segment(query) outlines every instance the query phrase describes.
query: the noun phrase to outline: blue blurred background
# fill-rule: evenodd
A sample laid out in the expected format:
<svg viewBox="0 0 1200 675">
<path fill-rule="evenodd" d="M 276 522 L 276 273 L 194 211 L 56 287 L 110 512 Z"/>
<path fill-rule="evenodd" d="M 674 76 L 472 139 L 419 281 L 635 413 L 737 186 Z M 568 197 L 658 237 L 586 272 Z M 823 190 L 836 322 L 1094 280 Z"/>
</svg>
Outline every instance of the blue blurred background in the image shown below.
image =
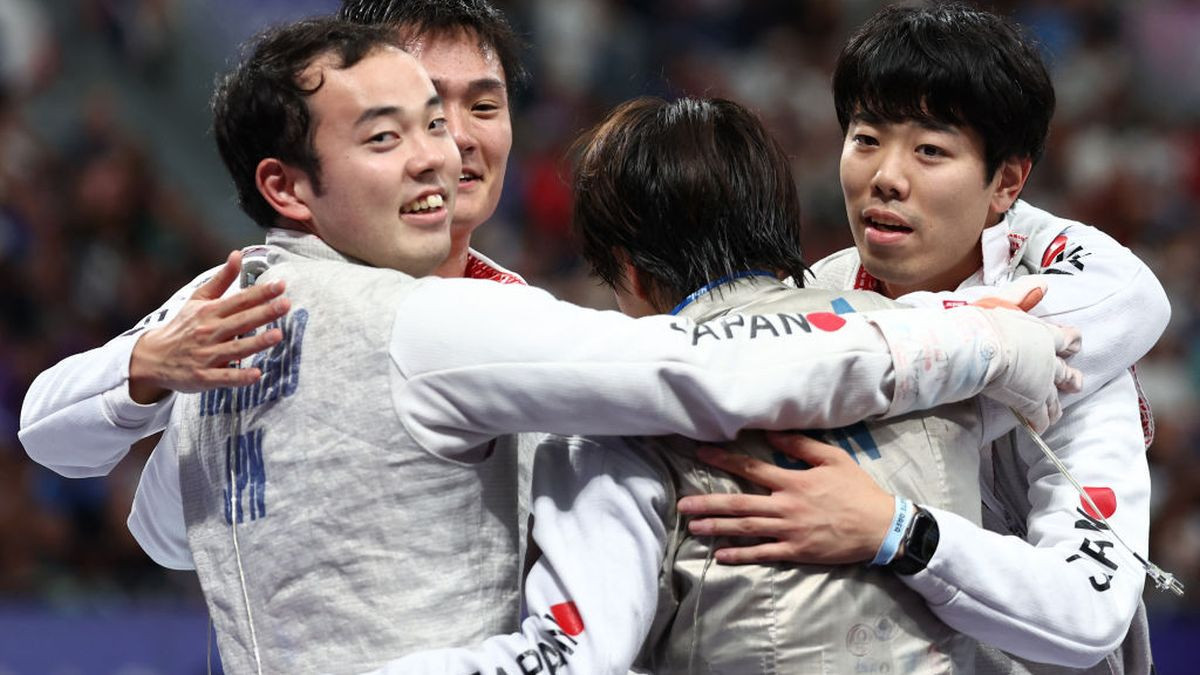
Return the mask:
<svg viewBox="0 0 1200 675">
<path fill-rule="evenodd" d="M 335 10 L 338 0 L 0 0 L 0 673 L 198 673 L 206 671 L 207 624 L 194 575 L 160 570 L 141 553 L 123 524 L 149 443 L 141 445 L 106 479 L 66 480 L 28 460 L 15 437 L 21 400 L 35 374 L 67 355 L 95 346 L 130 326 L 200 271 L 221 261 L 227 250 L 260 240 L 260 231 L 238 211 L 210 137 L 207 101 L 214 77 L 233 61 L 238 44 L 267 23 Z M 1200 3 L 1195 0 L 1011 0 L 985 5 L 1021 21 L 1043 44 L 1060 100 L 1047 154 L 1024 195 L 1036 205 L 1101 227 L 1149 262 L 1170 294 L 1174 314 L 1167 333 L 1138 369 L 1157 419 L 1157 439 L 1150 451 L 1154 483 L 1152 559 L 1181 576 L 1192 592 L 1181 600 L 1150 590 L 1146 595 L 1160 673 L 1194 672 L 1186 650 L 1200 634 L 1200 417 L 1196 403 L 1200 385 L 1200 228 L 1193 227 L 1200 218 Z M 805 211 L 805 245 L 810 261 L 849 244 L 836 170 L 841 140 L 827 84 L 835 56 L 850 31 L 882 4 L 873 0 L 514 0 L 497 2 L 526 37 L 533 85 L 514 105 L 515 146 L 498 215 L 476 234 L 476 247 L 562 297 L 602 308 L 612 304 L 573 254 L 563 151 L 578 132 L 614 104 L 637 94 L 728 96 L 755 108 L 792 155 Z"/>
</svg>

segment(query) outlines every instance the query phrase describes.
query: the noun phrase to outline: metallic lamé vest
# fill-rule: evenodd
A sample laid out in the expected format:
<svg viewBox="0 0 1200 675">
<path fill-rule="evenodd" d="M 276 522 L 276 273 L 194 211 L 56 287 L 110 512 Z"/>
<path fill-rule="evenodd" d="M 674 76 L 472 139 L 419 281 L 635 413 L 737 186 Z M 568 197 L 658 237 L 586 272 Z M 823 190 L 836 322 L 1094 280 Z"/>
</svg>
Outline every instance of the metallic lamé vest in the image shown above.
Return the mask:
<svg viewBox="0 0 1200 675">
<path fill-rule="evenodd" d="M 415 445 L 398 422 L 392 403 L 392 363 L 388 351 L 397 300 L 421 282 L 399 273 L 350 263 L 313 237 L 277 239 L 269 249 L 271 266 L 262 279 L 285 278 L 293 309 L 281 323 L 286 339 L 258 363 L 265 373 L 260 385 L 180 398 L 189 413 L 180 429 L 180 474 L 190 544 L 228 673 L 255 673 L 251 632 L 234 545 L 235 532 L 263 673 L 360 672 L 412 650 L 474 643 L 517 627 L 516 451 L 512 440 L 497 444 L 487 462 L 460 465 L 436 458 Z"/>
<path fill-rule="evenodd" d="M 660 576 L 659 612 L 638 664 L 654 673 L 700 673 L 750 674 L 970 672 L 976 643 L 948 628 L 928 610 L 923 599 L 889 571 L 867 566 L 764 565 L 726 566 L 710 561 L 712 549 L 735 542 L 689 535 L 684 518 L 672 510 L 666 524 L 671 535 Z M 977 480 L 981 434 L 977 403 L 968 401 L 913 415 L 823 432 L 823 440 L 843 446 L 881 486 L 920 503 L 954 511 L 978 523 L 981 509 Z M 717 323 L 726 312 L 749 312 L 806 317 L 812 331 L 831 324 L 829 313 L 892 307 L 891 302 L 877 295 L 851 291 L 795 290 L 771 279 L 755 278 L 737 282 L 732 289 L 684 310 L 691 318 Z M 695 442 L 677 437 L 644 438 L 648 456 L 665 472 L 669 504 L 686 495 L 728 492 L 763 492 L 759 488 L 710 468 L 694 459 Z M 775 453 L 758 432 L 742 432 L 735 448 L 769 462 L 800 469 L 793 461 Z M 837 399 L 837 383 L 829 384 L 829 397 Z"/>
</svg>

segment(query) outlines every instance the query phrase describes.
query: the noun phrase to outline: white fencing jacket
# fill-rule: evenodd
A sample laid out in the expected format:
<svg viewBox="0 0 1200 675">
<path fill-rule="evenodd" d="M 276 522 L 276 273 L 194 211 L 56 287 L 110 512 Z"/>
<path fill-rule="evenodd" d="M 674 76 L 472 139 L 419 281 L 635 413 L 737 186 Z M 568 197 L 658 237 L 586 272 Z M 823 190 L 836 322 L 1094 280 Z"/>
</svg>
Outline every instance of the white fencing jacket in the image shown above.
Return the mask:
<svg viewBox="0 0 1200 675">
<path fill-rule="evenodd" d="M 925 597 L 939 617 L 957 629 L 1023 659 L 1104 673 L 1143 672 L 1149 669 L 1150 655 L 1144 612 L 1138 609 L 1145 579 L 1141 566 L 1085 516 L 1080 496 L 1021 431 L 1001 437 L 982 457 L 981 485 L 985 530 L 946 512 L 936 513 L 942 538 L 929 568 L 905 580 Z M 983 267 L 953 292 L 909 294 L 900 301 L 924 307 L 950 307 L 994 294 L 996 289 L 1028 273 L 1040 273 L 1049 287 L 1045 299 L 1031 313 L 1057 323 L 1076 326 L 1084 333 L 1084 348 L 1071 362 L 1084 373 L 1084 391 L 1064 397 L 1064 417 L 1044 434 L 1047 443 L 1091 495 L 1124 540 L 1146 557 L 1148 545 L 1150 482 L 1145 450 L 1153 436 L 1153 419 L 1129 368 L 1159 339 L 1171 315 L 1166 295 L 1152 271 L 1127 249 L 1097 229 L 1052 215 L 1019 200 L 1000 223 L 984 231 L 982 241 Z M 876 290 L 877 283 L 860 265 L 856 250 L 850 248 L 815 264 L 816 286 Z M 1047 672 L 1043 666 L 1031 666 L 985 648 L 979 665 L 981 672 Z"/>
</svg>

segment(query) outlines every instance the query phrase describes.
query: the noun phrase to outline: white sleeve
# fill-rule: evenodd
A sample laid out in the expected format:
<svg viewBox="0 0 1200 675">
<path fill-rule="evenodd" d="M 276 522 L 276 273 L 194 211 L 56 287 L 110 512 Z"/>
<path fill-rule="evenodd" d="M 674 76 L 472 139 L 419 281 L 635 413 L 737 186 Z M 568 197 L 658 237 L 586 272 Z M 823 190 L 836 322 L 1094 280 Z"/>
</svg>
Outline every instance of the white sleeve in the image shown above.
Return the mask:
<svg viewBox="0 0 1200 675">
<path fill-rule="evenodd" d="M 493 637 L 474 647 L 438 649 L 410 654 L 375 671 L 380 674 L 524 673 L 545 672 L 625 675 L 639 652 L 654 619 L 657 600 L 657 583 L 666 541 L 664 515 L 669 507 L 662 477 L 620 438 L 586 439 L 551 438 L 538 450 L 534 479 L 532 550 L 541 550 L 525 582 L 525 614 L 520 633 Z"/>
<path fill-rule="evenodd" d="M 680 434 L 702 440 L 730 439 L 743 427 L 779 429 L 837 427 L 875 415 L 894 415 L 976 395 L 988 381 L 1000 345 L 982 324 L 990 320 L 977 310 L 893 310 L 838 316 L 833 314 L 730 316 L 699 325 L 678 317 L 658 316 L 633 320 L 620 314 L 582 309 L 532 289 L 440 279 L 407 296 L 401 303 L 392 337 L 394 409 L 417 444 L 448 459 L 503 433 L 538 431 L 565 434 L 632 435 Z"/>
<path fill-rule="evenodd" d="M 64 359 L 38 376 L 28 390 L 21 409 L 19 439 L 33 460 L 67 477 L 78 478 L 106 475 L 125 456 L 131 444 L 164 429 L 175 397 L 171 393 L 162 400 L 146 406 L 130 399 L 128 387 L 130 358 L 135 345 L 145 330 L 159 326 L 175 315 L 199 285 L 208 280 L 219 268 L 214 268 L 198 277 L 131 329 L 102 346 Z"/>
<path fill-rule="evenodd" d="M 1036 276 L 1048 286 L 1045 299 L 1030 313 L 1057 324 L 1075 327 L 1083 333 L 1083 350 L 1071 359 L 1071 365 L 1083 373 L 1084 390 L 1081 394 L 1065 395 L 1062 402 L 1067 405 L 1115 378 L 1148 352 L 1165 330 L 1170 317 L 1170 306 L 1165 291 L 1151 270 L 1129 250 L 1098 229 L 1075 222 L 1055 219 L 1068 225 L 1054 237 L 1044 234 L 1032 239 L 1025 252 L 1025 260 L 1042 273 Z M 898 298 L 900 302 L 919 307 L 943 307 L 996 295 L 1001 286 L 978 286 L 940 293 L 918 292 Z M 1049 248 L 1042 248 L 1040 244 L 1048 240 Z"/>
<path fill-rule="evenodd" d="M 1145 578 L 1141 567 L 1098 522 L 1085 517 L 1077 491 L 1025 437 L 1018 438 L 1019 454 L 1028 464 L 1030 514 L 1026 539 L 989 532 L 952 513 L 935 510 L 941 537 L 928 569 L 903 579 L 926 598 L 932 610 L 950 627 L 1023 658 L 1073 667 L 1092 666 L 1119 645 L 1126 634 L 1140 598 Z M 1070 409 L 1044 436 L 1070 471 L 1088 491 L 1121 537 L 1143 557 L 1148 547 L 1150 484 L 1133 377 L 1125 373 Z"/>
<path fill-rule="evenodd" d="M 127 525 L 134 538 L 151 559 L 165 567 L 178 570 L 195 569 L 188 540 L 179 477 L 179 470 L 176 446 L 176 425 L 172 424 L 167 429 L 145 465 L 137 487 Z"/>
</svg>

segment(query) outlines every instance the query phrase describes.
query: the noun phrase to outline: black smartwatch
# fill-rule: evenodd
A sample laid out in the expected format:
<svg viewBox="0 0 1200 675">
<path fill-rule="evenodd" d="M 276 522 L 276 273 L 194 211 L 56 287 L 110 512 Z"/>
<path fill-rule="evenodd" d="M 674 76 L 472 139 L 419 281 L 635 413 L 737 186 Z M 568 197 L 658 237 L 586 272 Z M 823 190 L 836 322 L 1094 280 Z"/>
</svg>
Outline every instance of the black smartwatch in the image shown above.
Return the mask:
<svg viewBox="0 0 1200 675">
<path fill-rule="evenodd" d="M 910 527 L 901 543 L 900 551 L 886 567 L 900 575 L 911 575 L 925 569 L 935 552 L 939 541 L 939 529 L 935 517 L 923 508 L 918 505 Z"/>
</svg>

